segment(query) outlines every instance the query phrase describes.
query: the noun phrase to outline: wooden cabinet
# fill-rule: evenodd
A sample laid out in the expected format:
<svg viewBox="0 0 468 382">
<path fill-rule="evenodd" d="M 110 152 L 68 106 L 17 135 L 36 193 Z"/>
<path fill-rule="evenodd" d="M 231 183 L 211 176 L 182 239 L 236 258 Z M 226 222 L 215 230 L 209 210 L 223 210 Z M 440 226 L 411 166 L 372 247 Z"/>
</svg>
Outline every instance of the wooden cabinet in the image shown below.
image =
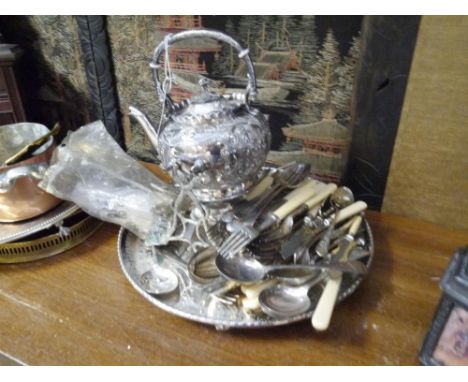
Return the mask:
<svg viewBox="0 0 468 382">
<path fill-rule="evenodd" d="M 24 111 L 16 80 L 13 66 L 15 62 L 21 55 L 21 51 L 15 44 L 4 44 L 0 43 L 0 126 L 2 125 L 24 121 L 26 120 Z"/>
</svg>

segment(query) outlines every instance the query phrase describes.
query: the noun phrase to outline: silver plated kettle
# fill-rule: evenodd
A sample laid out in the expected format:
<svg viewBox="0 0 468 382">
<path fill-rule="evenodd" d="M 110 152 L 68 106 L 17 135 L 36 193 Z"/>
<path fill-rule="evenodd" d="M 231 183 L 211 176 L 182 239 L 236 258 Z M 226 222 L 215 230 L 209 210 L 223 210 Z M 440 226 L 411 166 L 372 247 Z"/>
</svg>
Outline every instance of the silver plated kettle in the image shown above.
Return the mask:
<svg viewBox="0 0 468 382">
<path fill-rule="evenodd" d="M 170 172 L 176 184 L 190 185 L 194 195 L 200 202 L 219 202 L 234 199 L 244 194 L 253 183 L 266 159 L 270 147 L 271 137 L 268 122 L 262 113 L 250 106 L 250 101 L 256 97 L 256 83 L 253 65 L 247 50 L 242 48 L 234 39 L 218 31 L 198 29 L 185 31 L 167 36 L 156 48 L 150 64 L 160 100 L 167 111 L 158 133 L 144 114 L 130 105 L 130 113 L 142 126 L 160 157 L 163 168 Z M 170 45 L 185 39 L 210 38 L 229 44 L 235 49 L 246 65 L 248 81 L 245 93 L 236 93 L 220 95 L 208 91 L 206 82 L 201 82 L 203 93 L 176 104 L 165 91 L 159 77 L 159 71 L 162 65 L 159 61 L 163 52 L 167 52 Z"/>
</svg>

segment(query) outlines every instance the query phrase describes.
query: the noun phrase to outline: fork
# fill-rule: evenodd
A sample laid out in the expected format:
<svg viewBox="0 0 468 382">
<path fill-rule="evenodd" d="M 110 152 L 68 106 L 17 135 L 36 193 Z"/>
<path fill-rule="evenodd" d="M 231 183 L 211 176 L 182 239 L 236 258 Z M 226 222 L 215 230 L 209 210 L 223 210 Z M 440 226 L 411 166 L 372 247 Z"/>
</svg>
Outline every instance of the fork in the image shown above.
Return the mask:
<svg viewBox="0 0 468 382">
<path fill-rule="evenodd" d="M 238 213 L 233 214 L 235 218 L 227 224 L 227 229 L 233 233 L 224 241 L 218 249 L 219 253 L 223 256 L 227 254 L 230 250 L 235 249 L 240 250 L 258 235 L 257 231 L 254 226 L 260 216 L 268 205 L 267 200 L 262 197 L 243 217 Z M 308 167 L 297 166 L 291 174 L 287 178 L 283 177 L 282 182 L 284 185 L 287 181 L 289 184 L 299 184 L 303 180 L 304 168 L 308 171 Z M 289 199 L 293 199 L 302 194 L 307 195 L 315 191 L 315 188 L 311 187 L 310 182 L 303 182 L 302 186 L 298 187 L 285 197 L 286 203 L 288 203 Z M 232 244 L 235 246 L 231 248 Z"/>
<path fill-rule="evenodd" d="M 233 207 L 234 214 L 239 220 L 248 221 L 253 218 L 256 219 L 276 196 L 282 191 L 287 188 L 294 188 L 299 186 L 304 180 L 310 172 L 310 165 L 304 164 L 291 163 L 278 169 L 278 171 L 272 175 L 272 185 L 268 188 L 260 195 L 252 200 L 240 204 Z"/>
<path fill-rule="evenodd" d="M 237 223 L 233 230 L 232 234 L 224 241 L 218 251 L 221 256 L 227 257 L 231 254 L 239 252 L 257 237 L 259 233 L 277 224 L 282 220 L 290 213 L 300 206 L 305 204 L 309 209 L 326 199 L 336 189 L 336 185 L 332 184 L 327 185 L 318 190 L 312 190 L 308 184 L 306 184 L 293 191 L 294 197 L 286 197 L 287 201 L 274 211 L 268 213 L 265 219 L 258 225 L 255 224 L 258 216 L 254 216 L 246 222 Z"/>
</svg>

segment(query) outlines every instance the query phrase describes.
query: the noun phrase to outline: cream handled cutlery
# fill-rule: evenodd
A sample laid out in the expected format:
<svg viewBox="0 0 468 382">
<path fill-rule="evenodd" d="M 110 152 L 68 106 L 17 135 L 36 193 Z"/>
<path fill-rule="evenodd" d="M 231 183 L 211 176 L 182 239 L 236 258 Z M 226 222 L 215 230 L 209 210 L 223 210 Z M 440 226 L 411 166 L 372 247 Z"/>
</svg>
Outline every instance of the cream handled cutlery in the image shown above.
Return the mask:
<svg viewBox="0 0 468 382">
<path fill-rule="evenodd" d="M 306 179 L 310 170 L 310 165 L 304 164 L 291 163 L 277 169 L 276 172 L 267 175 L 265 181 L 262 180 L 253 190 L 254 197 L 250 196 L 250 198 L 239 203 L 234 203 L 233 208 L 233 212 L 236 217 L 241 220 L 248 221 L 257 217 L 265 210 L 278 194 L 280 194 L 284 189 L 297 188 Z"/>
<path fill-rule="evenodd" d="M 243 198 L 244 201 L 250 202 L 258 198 L 272 186 L 274 182 L 274 177 L 270 172 L 260 180 L 256 185 L 252 187 L 249 191 Z M 299 189 L 305 190 L 303 186 L 310 189 L 317 189 L 317 187 L 321 182 L 314 180 L 310 178 L 306 178 L 302 183 L 298 185 L 296 189 L 292 192 L 288 194 L 285 198 L 286 199 L 294 197 L 299 192 Z"/>
<path fill-rule="evenodd" d="M 235 224 L 232 234 L 223 242 L 218 250 L 221 256 L 225 257 L 238 252 L 242 249 L 257 237 L 259 233 L 279 223 L 290 213 L 303 205 L 305 208 L 309 209 L 320 203 L 335 191 L 337 186 L 334 184 L 329 184 L 325 186 L 317 191 L 307 183 L 297 190 L 291 191 L 294 193 L 293 197 L 285 197 L 286 202 L 275 210 L 266 214 L 264 219 L 258 224 L 256 224 L 256 219 Z"/>
<path fill-rule="evenodd" d="M 336 301 L 342 281 L 342 272 L 336 271 L 330 271 L 329 274 L 330 277 L 326 284 L 322 294 L 312 316 L 311 322 L 313 327 L 318 331 L 323 331 L 328 328 Z M 336 256 L 338 261 L 347 261 L 348 256 L 354 247 L 355 245 L 354 236 L 358 231 L 362 222 L 362 216 L 356 216 L 345 238 L 340 243 Z"/>
<path fill-rule="evenodd" d="M 367 208 L 367 204 L 362 201 L 357 201 L 350 205 L 339 210 L 328 218 L 324 219 L 310 219 L 314 221 L 308 225 L 305 224 L 286 241 L 282 246 L 280 251 L 282 258 L 286 260 L 291 258 L 296 254 L 297 257 L 301 257 L 301 253 L 308 251 L 310 246 L 314 243 L 318 235 L 324 231 L 329 224 L 326 220 L 334 221 L 335 226 L 357 214 L 362 212 Z"/>
<path fill-rule="evenodd" d="M 277 220 L 281 220 L 287 216 L 290 213 L 300 207 L 308 210 L 323 202 L 327 198 L 334 192 L 337 188 L 336 184 L 330 184 L 326 185 L 320 189 L 313 197 L 309 198 L 307 196 L 314 192 L 314 188 L 307 184 L 303 186 L 305 190 L 309 190 L 306 192 L 298 193 L 293 196 L 286 196 L 286 199 L 288 201 L 272 213 L 272 218 Z M 291 192 L 294 193 L 295 191 Z"/>
</svg>

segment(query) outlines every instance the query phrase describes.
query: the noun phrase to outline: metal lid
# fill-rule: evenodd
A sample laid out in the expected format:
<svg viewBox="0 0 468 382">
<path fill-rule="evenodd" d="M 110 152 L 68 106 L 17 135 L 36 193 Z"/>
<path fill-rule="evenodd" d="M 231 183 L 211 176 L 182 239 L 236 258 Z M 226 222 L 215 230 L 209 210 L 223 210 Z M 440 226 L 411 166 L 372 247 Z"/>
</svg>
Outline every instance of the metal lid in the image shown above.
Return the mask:
<svg viewBox="0 0 468 382">
<path fill-rule="evenodd" d="M 223 119 L 233 117 L 233 113 L 244 105 L 245 105 L 245 95 L 241 93 L 236 93 L 224 95 L 220 95 L 206 91 L 204 93 L 182 102 L 175 105 L 175 113 L 171 115 L 171 119 L 177 122 L 188 124 L 204 124 L 218 122 Z"/>
</svg>

